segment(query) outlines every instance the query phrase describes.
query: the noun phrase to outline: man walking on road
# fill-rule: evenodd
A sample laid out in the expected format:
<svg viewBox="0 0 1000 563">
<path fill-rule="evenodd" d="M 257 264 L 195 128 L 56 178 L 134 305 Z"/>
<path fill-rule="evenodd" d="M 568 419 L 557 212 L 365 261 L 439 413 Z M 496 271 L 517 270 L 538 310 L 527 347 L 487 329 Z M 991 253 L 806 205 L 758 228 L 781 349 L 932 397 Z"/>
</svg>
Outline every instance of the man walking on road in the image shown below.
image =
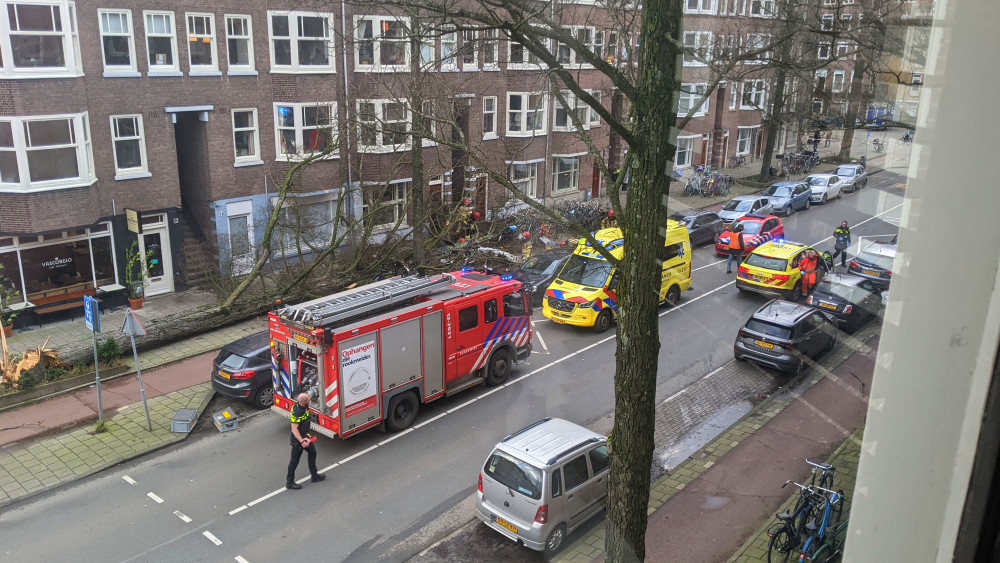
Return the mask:
<svg viewBox="0 0 1000 563">
<path fill-rule="evenodd" d="M 729 250 L 729 254 L 727 258 L 727 274 L 733 273 L 730 271 L 734 257 L 739 268 L 745 248 L 744 243 L 743 228 L 743 224 L 736 224 L 730 234 Z"/>
<path fill-rule="evenodd" d="M 846 268 L 846 261 L 847 257 L 846 250 L 851 244 L 851 233 L 847 221 L 843 221 L 840 227 L 836 228 L 833 234 L 835 251 L 832 256 L 832 259 L 836 259 L 839 254 L 841 258 L 841 266 Z"/>
<path fill-rule="evenodd" d="M 310 399 L 308 394 L 302 393 L 297 396 L 297 404 L 293 406 L 290 416 L 291 422 L 291 455 L 286 478 L 286 488 L 296 490 L 303 487 L 295 482 L 294 475 L 303 451 L 307 451 L 308 466 L 312 477 L 310 481 L 315 482 L 323 481 L 327 476 L 318 473 L 316 462 L 317 451 L 314 444 L 315 438 L 309 434 L 311 424 L 309 407 Z"/>
</svg>

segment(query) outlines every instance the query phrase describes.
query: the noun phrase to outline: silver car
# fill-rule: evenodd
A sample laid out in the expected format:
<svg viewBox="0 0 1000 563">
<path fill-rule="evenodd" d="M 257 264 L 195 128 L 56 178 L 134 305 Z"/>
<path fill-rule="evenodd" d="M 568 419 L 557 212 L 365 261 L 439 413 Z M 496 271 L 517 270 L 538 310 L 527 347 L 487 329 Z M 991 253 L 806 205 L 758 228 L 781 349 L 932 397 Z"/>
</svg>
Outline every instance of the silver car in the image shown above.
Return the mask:
<svg viewBox="0 0 1000 563">
<path fill-rule="evenodd" d="M 773 214 L 773 207 L 767 197 L 756 195 L 743 195 L 735 197 L 726 203 L 718 214 L 725 224 L 729 225 L 746 215 L 751 214 L 768 215 Z"/>
<path fill-rule="evenodd" d="M 610 464 L 606 437 L 563 419 L 545 418 L 503 439 L 488 456 L 480 473 L 476 502 L 476 516 L 488 526 L 512 540 L 519 541 L 531 549 L 555 554 L 563 544 L 566 536 L 604 508 L 607 496 L 607 480 Z"/>
<path fill-rule="evenodd" d="M 844 191 L 852 192 L 867 186 L 867 173 L 864 167 L 860 164 L 842 164 L 833 172 L 842 179 Z"/>
<path fill-rule="evenodd" d="M 843 185 L 843 180 L 838 176 L 834 174 L 811 174 L 804 179 L 809 184 L 811 191 L 810 201 L 817 203 L 825 203 L 830 199 L 842 197 Z"/>
</svg>

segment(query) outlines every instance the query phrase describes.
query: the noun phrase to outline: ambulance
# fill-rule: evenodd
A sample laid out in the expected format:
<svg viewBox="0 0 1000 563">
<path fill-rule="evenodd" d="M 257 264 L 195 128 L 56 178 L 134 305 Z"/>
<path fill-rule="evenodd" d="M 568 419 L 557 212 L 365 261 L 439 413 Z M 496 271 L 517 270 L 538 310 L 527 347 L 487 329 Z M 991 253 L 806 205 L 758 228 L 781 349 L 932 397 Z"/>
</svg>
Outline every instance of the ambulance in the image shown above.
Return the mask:
<svg viewBox="0 0 1000 563">
<path fill-rule="evenodd" d="M 616 288 L 619 282 L 619 275 L 607 260 L 585 240 L 581 239 L 573 254 L 545 293 L 543 304 L 543 315 L 556 323 L 592 328 L 598 332 L 606 331 L 618 314 L 618 299 Z M 689 289 L 691 281 L 691 250 L 688 231 L 684 225 L 674 220 L 668 220 L 664 246 L 657 257 L 662 263 L 661 285 L 659 292 L 660 302 L 673 306 L 680 300 L 681 293 Z M 594 232 L 594 238 L 613 256 L 620 259 L 623 255 L 623 236 L 620 228 L 609 228 Z"/>
</svg>

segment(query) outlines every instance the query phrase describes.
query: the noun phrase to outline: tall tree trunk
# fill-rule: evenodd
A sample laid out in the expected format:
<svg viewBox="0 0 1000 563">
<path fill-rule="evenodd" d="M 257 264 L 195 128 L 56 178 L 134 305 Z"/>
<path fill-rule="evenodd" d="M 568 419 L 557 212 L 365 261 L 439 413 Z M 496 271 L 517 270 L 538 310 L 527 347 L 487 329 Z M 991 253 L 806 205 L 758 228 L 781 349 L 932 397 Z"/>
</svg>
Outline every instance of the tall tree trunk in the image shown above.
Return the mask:
<svg viewBox="0 0 1000 563">
<path fill-rule="evenodd" d="M 421 33 L 418 15 L 414 12 L 410 18 L 410 45 L 411 61 L 410 65 L 411 91 L 410 102 L 412 120 L 411 124 L 412 136 L 411 158 L 412 186 L 411 190 L 413 223 L 412 231 L 413 241 L 413 265 L 418 266 L 423 264 L 425 257 L 425 227 L 426 223 L 424 170 L 422 141 L 427 117 L 423 115 L 423 101 L 420 91 L 421 70 L 420 72 Z"/>
<path fill-rule="evenodd" d="M 658 326 L 658 308 L 661 267 L 657 257 L 664 244 L 667 211 L 665 205 L 674 160 L 677 95 L 680 86 L 679 49 L 683 14 L 681 0 L 650 0 L 644 7 L 641 28 L 642 43 L 637 88 L 639 93 L 633 105 L 636 131 L 635 138 L 645 140 L 642 145 L 630 147 L 630 158 L 623 164 L 630 167 L 629 203 L 624 212 L 624 254 L 620 270 L 620 310 L 616 343 L 615 418 L 611 441 L 611 468 L 608 487 L 608 521 L 606 541 L 607 560 L 612 562 L 643 561 L 645 557 L 645 536 L 650 485 L 649 475 L 654 447 L 655 396 L 659 345 Z"/>
<path fill-rule="evenodd" d="M 859 30 L 860 36 L 857 43 L 857 52 L 848 99 L 848 110 L 845 116 L 844 135 L 838 157 L 840 161 L 849 162 L 857 120 L 863 117 L 863 123 L 867 121 L 866 108 L 867 95 L 865 90 L 864 81 L 872 59 L 880 50 L 873 42 L 874 35 L 871 31 L 872 27 L 871 19 L 873 15 L 868 2 L 861 2 L 866 24 Z"/>
<path fill-rule="evenodd" d="M 767 129 L 766 144 L 761 163 L 759 178 L 761 182 L 767 182 L 770 178 L 770 168 L 775 140 L 784 122 L 783 114 L 785 110 L 785 93 L 787 77 L 786 65 L 790 64 L 792 41 L 788 40 L 781 42 L 781 47 L 778 55 L 776 80 L 772 99 L 772 103 L 766 125 Z M 789 6 L 781 4 L 780 18 L 784 19 L 786 32 L 794 25 L 791 11 Z"/>
</svg>

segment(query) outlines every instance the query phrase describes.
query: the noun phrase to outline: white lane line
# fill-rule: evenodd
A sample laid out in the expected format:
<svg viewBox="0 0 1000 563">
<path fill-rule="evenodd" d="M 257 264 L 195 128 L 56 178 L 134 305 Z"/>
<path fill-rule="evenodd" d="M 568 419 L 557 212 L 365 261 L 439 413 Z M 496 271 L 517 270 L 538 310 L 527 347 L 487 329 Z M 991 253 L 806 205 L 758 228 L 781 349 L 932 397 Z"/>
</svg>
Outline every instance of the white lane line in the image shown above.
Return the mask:
<svg viewBox="0 0 1000 563">
<path fill-rule="evenodd" d="M 544 340 L 539 332 L 535 331 L 534 334 L 537 338 L 542 347 L 545 351 L 545 354 L 550 354 L 550 352 Z"/>
<path fill-rule="evenodd" d="M 248 507 L 251 507 L 272 497 L 286 490 L 283 486 L 282 488 L 276 490 L 255 500 L 248 503 L 247 504 Z"/>
<path fill-rule="evenodd" d="M 163 503 L 164 501 L 162 498 L 158 497 L 155 493 L 151 492 L 148 492 L 147 495 L 150 499 L 154 500 L 157 503 Z"/>
<path fill-rule="evenodd" d="M 354 454 L 346 458 L 339 461 L 339 465 L 343 465 L 352 460 L 373 450 L 377 448 L 377 444 L 372 446 Z"/>
<path fill-rule="evenodd" d="M 438 415 L 419 424 L 415 425 L 412 427 L 414 430 L 420 428 L 429 424 L 445 416 L 448 413 L 442 413 Z"/>
<path fill-rule="evenodd" d="M 377 444 L 377 446 L 382 446 L 402 436 L 412 432 L 413 428 L 412 427 L 400 432 L 399 432 Z"/>
<path fill-rule="evenodd" d="M 129 476 L 125 475 L 121 478 L 131 485 L 135 485 L 136 481 Z"/>
<path fill-rule="evenodd" d="M 202 533 L 206 538 L 217 546 L 222 545 L 223 542 L 220 540 L 210 532 L 206 530 Z"/>
<path fill-rule="evenodd" d="M 230 516 L 242 511 L 248 508 L 248 505 L 244 505 L 242 506 L 237 508 L 233 510 L 228 513 Z"/>
<path fill-rule="evenodd" d="M 186 523 L 189 523 L 193 520 L 179 511 L 174 511 L 174 515 L 178 516 L 180 519 Z"/>
<path fill-rule="evenodd" d="M 720 260 L 716 262 L 715 262 L 693 269 L 692 272 L 697 271 L 714 266 L 720 264 L 724 263 L 727 261 L 725 260 Z"/>
<path fill-rule="evenodd" d="M 241 556 L 237 555 L 234 560 L 238 563 L 248 563 L 248 561 L 244 558 Z"/>
</svg>

